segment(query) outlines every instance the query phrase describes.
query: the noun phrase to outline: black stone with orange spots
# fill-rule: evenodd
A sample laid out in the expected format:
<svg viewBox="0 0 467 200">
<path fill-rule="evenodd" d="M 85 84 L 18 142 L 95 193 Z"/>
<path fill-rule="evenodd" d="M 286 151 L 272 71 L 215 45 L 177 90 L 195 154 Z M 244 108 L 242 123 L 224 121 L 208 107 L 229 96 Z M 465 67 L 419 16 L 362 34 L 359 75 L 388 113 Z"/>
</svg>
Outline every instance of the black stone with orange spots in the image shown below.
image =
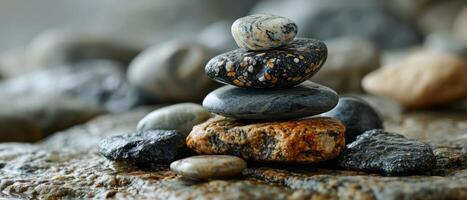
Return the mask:
<svg viewBox="0 0 467 200">
<path fill-rule="evenodd" d="M 241 48 L 221 54 L 211 59 L 206 66 L 206 74 L 213 79 L 219 82 L 245 88 L 284 88 L 293 86 L 301 83 L 313 76 L 321 67 L 324 63 L 327 57 L 327 47 L 321 40 L 302 38 L 297 38 L 291 43 L 282 47 L 266 51 L 247 51 Z"/>
</svg>

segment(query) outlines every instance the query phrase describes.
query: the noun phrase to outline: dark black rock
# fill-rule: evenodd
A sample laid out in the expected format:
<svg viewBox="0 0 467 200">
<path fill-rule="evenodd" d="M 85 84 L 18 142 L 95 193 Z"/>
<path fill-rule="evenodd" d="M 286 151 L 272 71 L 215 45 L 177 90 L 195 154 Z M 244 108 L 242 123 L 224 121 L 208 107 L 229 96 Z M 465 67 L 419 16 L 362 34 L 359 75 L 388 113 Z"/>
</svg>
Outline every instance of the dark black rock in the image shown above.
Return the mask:
<svg viewBox="0 0 467 200">
<path fill-rule="evenodd" d="M 123 135 L 111 136 L 103 140 L 99 144 L 99 150 L 101 154 L 110 160 L 129 163 L 144 167 L 148 167 L 159 164 L 168 164 L 173 161 L 183 157 L 187 152 L 184 136 L 175 130 L 149 130 L 147 131 L 132 133 Z"/>
<path fill-rule="evenodd" d="M 204 100 L 203 105 L 207 110 L 221 115 L 238 119 L 290 119 L 310 116 L 322 113 L 330 110 L 337 104 L 338 98 L 337 94 L 332 90 L 324 86 L 308 81 L 292 88 L 278 89 L 248 89 L 231 86 L 224 86 L 208 94 Z"/>
<path fill-rule="evenodd" d="M 383 124 L 381 119 L 375 110 L 367 103 L 365 101 L 355 97 L 341 97 L 336 107 L 334 107 L 331 111 L 321 114 L 324 116 L 335 118 L 340 120 L 346 127 L 346 142 L 349 143 L 353 142 L 357 136 L 369 130 L 376 129 L 383 129 Z"/>
<path fill-rule="evenodd" d="M 423 36 L 418 28 L 410 21 L 405 19 L 392 10 L 387 6 L 388 2 L 384 1 L 364 0 L 291 0 L 287 1 L 262 1 L 253 8 L 250 13 L 273 13 L 281 16 L 285 16 L 296 22 L 299 28 L 298 37 L 309 37 L 323 39 L 329 39 L 344 36 L 360 36 L 369 39 L 377 44 L 378 47 L 386 49 L 393 49 L 411 46 L 422 41 Z"/>
<path fill-rule="evenodd" d="M 207 64 L 205 69 L 208 76 L 219 82 L 247 88 L 277 88 L 290 87 L 299 84 L 313 76 L 321 67 L 327 58 L 327 49 L 325 44 L 321 41 L 313 39 L 297 38 L 291 43 L 273 50 L 263 51 L 257 51 L 251 52 L 244 49 L 238 49 L 224 53 L 213 58 Z"/>
<path fill-rule="evenodd" d="M 436 160 L 434 155 L 430 146 L 422 142 L 412 139 L 408 139 L 402 135 L 395 133 L 390 133 L 380 129 L 377 129 L 368 131 L 357 137 L 356 141 L 347 145 L 347 148 L 338 159 L 338 165 L 342 168 L 350 170 L 357 170 L 380 173 L 389 176 L 408 175 L 425 173 L 430 171 L 436 164 Z"/>
</svg>

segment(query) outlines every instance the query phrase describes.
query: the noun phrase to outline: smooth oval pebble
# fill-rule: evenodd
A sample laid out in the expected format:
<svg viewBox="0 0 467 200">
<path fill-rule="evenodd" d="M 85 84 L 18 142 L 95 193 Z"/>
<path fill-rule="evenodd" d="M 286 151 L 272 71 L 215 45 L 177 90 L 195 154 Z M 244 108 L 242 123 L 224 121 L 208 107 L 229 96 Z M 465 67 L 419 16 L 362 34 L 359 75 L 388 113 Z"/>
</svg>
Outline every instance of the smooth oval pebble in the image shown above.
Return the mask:
<svg viewBox="0 0 467 200">
<path fill-rule="evenodd" d="M 238 49 L 221 54 L 211 59 L 206 66 L 205 70 L 207 75 L 211 78 L 219 82 L 245 88 L 279 88 L 290 87 L 301 83 L 313 76 L 321 67 L 327 58 L 327 47 L 322 41 L 313 39 L 301 38 L 297 38 L 291 43 L 275 49 L 267 51 L 249 52 L 244 49 Z"/>
<path fill-rule="evenodd" d="M 338 96 L 334 91 L 324 86 L 308 81 L 292 88 L 282 89 L 247 89 L 230 86 L 224 86 L 214 91 L 207 95 L 203 102 L 203 106 L 209 111 L 221 115 L 238 119 L 290 119 L 311 116 L 331 110 L 338 103 Z"/>
<path fill-rule="evenodd" d="M 158 109 L 148 114 L 142 119 L 138 122 L 137 129 L 138 131 L 142 131 L 156 129 L 172 130 L 176 130 L 186 136 L 188 135 L 192 128 L 192 127 L 205 121 L 211 117 L 211 113 L 205 110 L 201 105 L 193 103 L 180 103 Z"/>
<path fill-rule="evenodd" d="M 170 169 L 178 174 L 190 179 L 200 180 L 221 178 L 230 177 L 235 175 L 241 172 L 247 165 L 245 161 L 239 157 L 227 155 L 200 155 L 186 158 L 176 161 L 170 164 Z"/>
<path fill-rule="evenodd" d="M 346 129 L 346 142 L 348 143 L 353 142 L 358 135 L 362 134 L 366 131 L 374 129 L 383 129 L 383 123 L 377 112 L 367 103 L 363 100 L 355 97 L 342 97 L 334 108 L 328 112 L 321 114 L 323 116 L 335 118 L 341 121 L 345 125 Z"/>
<path fill-rule="evenodd" d="M 291 20 L 287 18 L 274 15 L 259 14 L 255 15 L 251 15 L 237 19 L 232 25 L 231 29 L 233 38 L 239 47 L 249 50 L 269 50 L 289 43 L 296 37 L 298 30 L 297 25 Z"/>
</svg>

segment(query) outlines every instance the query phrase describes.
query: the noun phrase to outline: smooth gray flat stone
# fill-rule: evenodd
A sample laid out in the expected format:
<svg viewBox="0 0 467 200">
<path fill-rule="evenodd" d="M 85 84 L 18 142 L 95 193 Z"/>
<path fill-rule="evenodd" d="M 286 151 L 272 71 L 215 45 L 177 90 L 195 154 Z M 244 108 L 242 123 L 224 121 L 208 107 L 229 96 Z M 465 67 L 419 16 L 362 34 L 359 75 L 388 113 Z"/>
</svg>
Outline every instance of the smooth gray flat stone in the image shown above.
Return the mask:
<svg viewBox="0 0 467 200">
<path fill-rule="evenodd" d="M 327 87 L 308 81 L 292 88 L 282 89 L 247 89 L 230 86 L 224 86 L 214 91 L 207 95 L 203 102 L 203 106 L 209 111 L 221 115 L 238 119 L 255 119 L 259 120 L 272 119 L 288 119 L 299 118 L 316 115 L 330 110 L 335 107 L 338 101 L 337 93 Z"/>
</svg>

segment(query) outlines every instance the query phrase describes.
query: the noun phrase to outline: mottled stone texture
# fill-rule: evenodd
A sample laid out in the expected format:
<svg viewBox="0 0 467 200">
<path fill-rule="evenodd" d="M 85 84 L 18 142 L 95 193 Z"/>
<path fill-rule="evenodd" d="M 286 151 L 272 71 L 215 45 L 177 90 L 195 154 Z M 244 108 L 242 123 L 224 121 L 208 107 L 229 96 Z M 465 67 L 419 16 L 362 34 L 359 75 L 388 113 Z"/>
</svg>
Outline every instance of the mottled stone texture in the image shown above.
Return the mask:
<svg viewBox="0 0 467 200">
<path fill-rule="evenodd" d="M 381 173 L 388 176 L 407 175 L 428 173 L 434 166 L 436 161 L 432 150 L 429 145 L 419 141 L 407 138 L 400 134 L 385 132 L 382 128 L 368 131 L 357 137 L 356 141 L 349 144 L 338 160 L 339 166 L 345 169 L 358 170 Z"/>
<path fill-rule="evenodd" d="M 258 14 L 256 15 L 251 15 L 237 19 L 232 25 L 231 29 L 233 38 L 239 47 L 249 50 L 268 50 L 290 43 L 295 37 L 297 35 L 298 29 L 297 25 L 291 20 L 287 18 L 273 15 Z"/>
<path fill-rule="evenodd" d="M 308 79 L 312 76 L 321 68 L 327 57 L 327 49 L 325 44 L 321 41 L 315 39 L 297 38 L 292 43 L 273 50 L 250 52 L 243 49 L 238 49 L 221 54 L 211 59 L 206 66 L 206 74 L 211 78 L 219 82 L 247 88 L 261 88 L 290 87 L 296 85 Z"/>
<path fill-rule="evenodd" d="M 345 146 L 344 136 L 345 128 L 339 121 L 331 118 L 314 118 L 298 120 L 257 123 L 245 122 L 219 116 L 209 120 L 204 123 L 194 127 L 187 139 L 187 146 L 199 154 L 226 154 L 239 156 L 245 159 L 263 162 L 282 162 L 305 163 L 314 163 L 331 159 L 339 155 Z"/>
<path fill-rule="evenodd" d="M 437 200 L 442 199 L 467 199 L 467 138 L 465 132 L 467 125 L 467 115 L 461 111 L 448 113 L 430 112 L 420 112 L 405 114 L 398 117 L 401 121 L 385 120 L 385 127 L 388 131 L 403 133 L 406 137 L 428 142 L 433 149 L 436 162 L 430 176 L 387 177 L 353 171 L 331 170 L 333 166 L 301 165 L 277 165 L 265 164 L 259 167 L 252 163 L 241 176 L 228 180 L 215 180 L 203 182 L 195 182 L 182 179 L 165 166 L 149 171 L 143 171 L 109 161 L 97 152 L 97 143 L 106 136 L 128 132 L 134 130 L 136 123 L 153 108 L 125 113 L 102 116 L 87 123 L 56 134 L 37 144 L 0 143 L 0 198 L 9 199 L 17 198 L 22 199 L 102 199 L 106 198 L 123 199 L 252 199 L 353 199 L 361 200 L 372 199 L 394 200 L 411 199 Z"/>
<path fill-rule="evenodd" d="M 337 104 L 338 96 L 333 90 L 324 86 L 307 81 L 293 88 L 281 89 L 245 89 L 227 85 L 215 90 L 206 96 L 203 102 L 203 106 L 209 111 L 220 115 L 237 119 L 261 119 L 265 120 L 280 119 L 291 119 L 311 116 L 331 110 Z"/>
</svg>

